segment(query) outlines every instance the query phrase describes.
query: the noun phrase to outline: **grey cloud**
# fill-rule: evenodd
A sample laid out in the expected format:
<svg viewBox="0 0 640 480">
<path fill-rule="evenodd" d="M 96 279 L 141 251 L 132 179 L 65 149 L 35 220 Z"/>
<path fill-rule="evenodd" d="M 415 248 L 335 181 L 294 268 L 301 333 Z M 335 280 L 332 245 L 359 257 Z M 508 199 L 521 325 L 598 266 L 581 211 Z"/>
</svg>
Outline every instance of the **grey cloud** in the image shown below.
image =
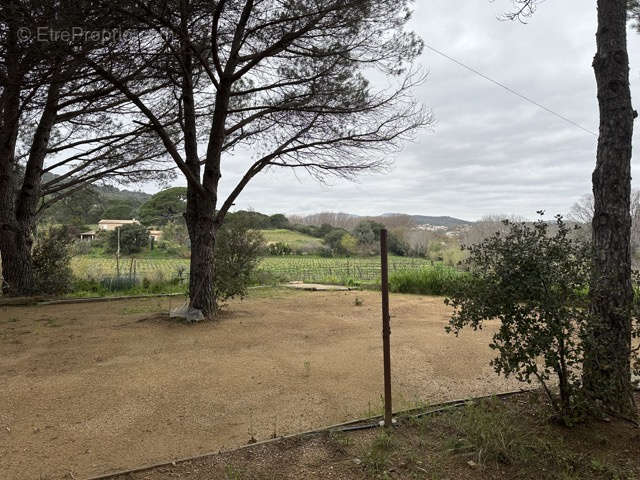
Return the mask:
<svg viewBox="0 0 640 480">
<path fill-rule="evenodd" d="M 426 49 L 419 62 L 429 73 L 428 81 L 415 92 L 417 99 L 432 109 L 437 121 L 433 132 L 426 131 L 393 157 L 393 167 L 387 175 L 365 175 L 355 183 L 334 179 L 323 186 L 302 172 L 272 170 L 254 179 L 237 201 L 236 208 L 253 208 L 264 212 L 307 213 L 322 211 L 347 211 L 359 214 L 377 214 L 390 211 L 434 215 L 451 215 L 471 219 L 498 212 L 534 217 L 536 210 L 543 209 L 550 214 L 567 211 L 573 202 L 590 190 L 590 176 L 595 163 L 596 138 L 530 104 Z M 507 0 L 469 0 L 453 4 L 450 0 L 419 0 L 412 26 L 426 42 L 592 130 L 597 130 L 598 114 L 591 60 L 595 49 L 595 6 L 582 0 L 550 0 L 541 5 L 535 17 L 526 25 L 497 21 L 496 16 L 511 3 Z M 225 160 L 222 183 L 223 194 L 230 190 L 250 161 L 251 152 L 243 151 Z M 629 41 L 632 75 L 632 91 L 640 96 L 640 35 L 631 31 Z M 640 141 L 634 141 L 635 151 L 640 151 Z M 634 180 L 634 187 L 640 187 L 640 181 Z"/>
</svg>

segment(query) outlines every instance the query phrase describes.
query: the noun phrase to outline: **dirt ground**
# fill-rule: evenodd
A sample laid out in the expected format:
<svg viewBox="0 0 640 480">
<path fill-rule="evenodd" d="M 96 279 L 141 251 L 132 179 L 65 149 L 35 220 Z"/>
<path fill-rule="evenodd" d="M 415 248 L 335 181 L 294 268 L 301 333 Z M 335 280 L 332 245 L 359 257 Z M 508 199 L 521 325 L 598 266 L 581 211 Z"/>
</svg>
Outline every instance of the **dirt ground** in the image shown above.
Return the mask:
<svg viewBox="0 0 640 480">
<path fill-rule="evenodd" d="M 311 292 L 286 290 L 257 290 L 245 301 L 233 301 L 220 321 L 186 325 L 170 321 L 165 312 L 179 300 L 167 298 L 27 307 L 0 307 L 0 477 L 10 479 L 80 478 L 245 445 L 252 436 L 257 440 L 294 433 L 380 412 L 382 382 L 379 295 L 374 292 Z M 400 409 L 444 400 L 511 390 L 522 385 L 500 379 L 489 366 L 491 326 L 480 332 L 466 332 L 457 339 L 443 331 L 449 312 L 439 297 L 391 295 L 394 409 Z"/>
<path fill-rule="evenodd" d="M 118 476 L 112 480 L 171 480 L 177 478 L 185 480 L 298 480 L 302 479 L 363 480 L 385 479 L 390 480 L 583 480 L 635 480 L 640 478 L 640 430 L 628 421 L 593 421 L 567 428 L 548 420 L 549 406 L 541 404 L 542 391 L 531 394 L 524 393 L 499 400 L 478 401 L 476 409 L 459 408 L 418 419 L 400 418 L 394 429 L 387 433 L 378 428 L 345 432 L 324 432 L 276 440 L 231 451 Z M 503 442 L 480 439 L 486 431 Z"/>
</svg>

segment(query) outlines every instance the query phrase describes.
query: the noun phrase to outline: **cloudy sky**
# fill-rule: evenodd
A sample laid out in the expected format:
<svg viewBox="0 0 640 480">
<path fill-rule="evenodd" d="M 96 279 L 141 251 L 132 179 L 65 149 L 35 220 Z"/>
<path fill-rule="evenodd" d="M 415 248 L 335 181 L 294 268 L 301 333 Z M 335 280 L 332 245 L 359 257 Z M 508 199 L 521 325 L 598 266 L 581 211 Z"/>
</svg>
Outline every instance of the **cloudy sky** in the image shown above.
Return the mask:
<svg viewBox="0 0 640 480">
<path fill-rule="evenodd" d="M 389 173 L 363 176 L 355 183 L 335 179 L 324 186 L 302 172 L 271 170 L 254 179 L 236 202 L 236 208 L 250 208 L 267 213 L 279 212 L 305 214 L 323 211 L 342 211 L 364 215 L 373 215 L 390 212 L 432 215 L 449 215 L 472 220 L 487 214 L 506 213 L 534 218 L 536 210 L 545 209 L 549 214 L 564 213 L 582 195 L 590 191 L 590 176 L 595 163 L 596 137 L 515 96 L 425 48 L 417 63 L 429 72 L 428 81 L 415 91 L 416 100 L 432 110 L 436 120 L 432 129 L 426 130 L 393 157 L 393 167 Z M 510 0 L 466 0 L 458 3 L 447 0 L 417 0 L 412 27 L 428 45 L 476 69 L 593 131 L 597 131 L 598 117 L 595 83 L 591 63 L 595 49 L 596 12 L 595 3 L 582 0 L 547 0 L 527 25 L 498 21 L 496 17 L 509 8 Z M 640 34 L 633 32 L 629 35 L 632 93 L 640 96 Z M 244 155 L 238 154 L 225 161 L 222 183 L 223 194 L 230 190 L 248 162 Z M 635 152 L 640 151 L 636 122 Z"/>
</svg>

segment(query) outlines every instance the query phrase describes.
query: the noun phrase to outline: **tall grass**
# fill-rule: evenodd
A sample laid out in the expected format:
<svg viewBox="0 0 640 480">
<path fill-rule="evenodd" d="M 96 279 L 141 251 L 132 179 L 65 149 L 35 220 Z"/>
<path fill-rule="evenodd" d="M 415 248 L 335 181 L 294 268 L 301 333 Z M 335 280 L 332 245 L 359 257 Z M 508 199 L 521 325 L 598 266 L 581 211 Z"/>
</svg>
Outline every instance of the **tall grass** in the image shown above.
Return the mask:
<svg viewBox="0 0 640 480">
<path fill-rule="evenodd" d="M 77 297 L 97 297 L 120 296 L 168 293 L 181 293 L 186 292 L 187 286 L 187 282 L 181 282 L 177 279 L 168 280 L 160 279 L 150 279 L 146 277 L 139 279 L 121 276 L 122 277 L 107 277 L 99 279 L 80 279 L 76 278 L 73 283 L 72 291 L 68 296 Z"/>
<path fill-rule="evenodd" d="M 469 275 L 468 273 L 459 271 L 453 268 L 442 265 L 436 265 L 432 266 L 426 266 L 416 269 L 392 272 L 389 278 L 389 287 L 391 292 L 400 293 L 425 294 L 432 295 L 449 295 L 453 293 Z"/>
</svg>

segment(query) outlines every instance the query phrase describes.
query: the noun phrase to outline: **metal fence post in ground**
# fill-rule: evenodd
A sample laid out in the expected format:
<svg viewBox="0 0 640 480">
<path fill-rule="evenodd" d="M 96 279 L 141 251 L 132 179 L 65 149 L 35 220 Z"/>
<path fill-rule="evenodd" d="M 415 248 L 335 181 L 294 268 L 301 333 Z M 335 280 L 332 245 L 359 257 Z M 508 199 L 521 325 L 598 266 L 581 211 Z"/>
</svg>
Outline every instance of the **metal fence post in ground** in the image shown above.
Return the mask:
<svg viewBox="0 0 640 480">
<path fill-rule="evenodd" d="M 384 405 L 385 409 L 384 418 L 384 427 L 392 427 L 392 409 L 391 386 L 390 342 L 390 326 L 389 303 L 388 274 L 387 241 L 387 230 L 383 228 L 380 232 L 381 277 L 382 305 L 382 327 L 384 367 Z"/>
</svg>

